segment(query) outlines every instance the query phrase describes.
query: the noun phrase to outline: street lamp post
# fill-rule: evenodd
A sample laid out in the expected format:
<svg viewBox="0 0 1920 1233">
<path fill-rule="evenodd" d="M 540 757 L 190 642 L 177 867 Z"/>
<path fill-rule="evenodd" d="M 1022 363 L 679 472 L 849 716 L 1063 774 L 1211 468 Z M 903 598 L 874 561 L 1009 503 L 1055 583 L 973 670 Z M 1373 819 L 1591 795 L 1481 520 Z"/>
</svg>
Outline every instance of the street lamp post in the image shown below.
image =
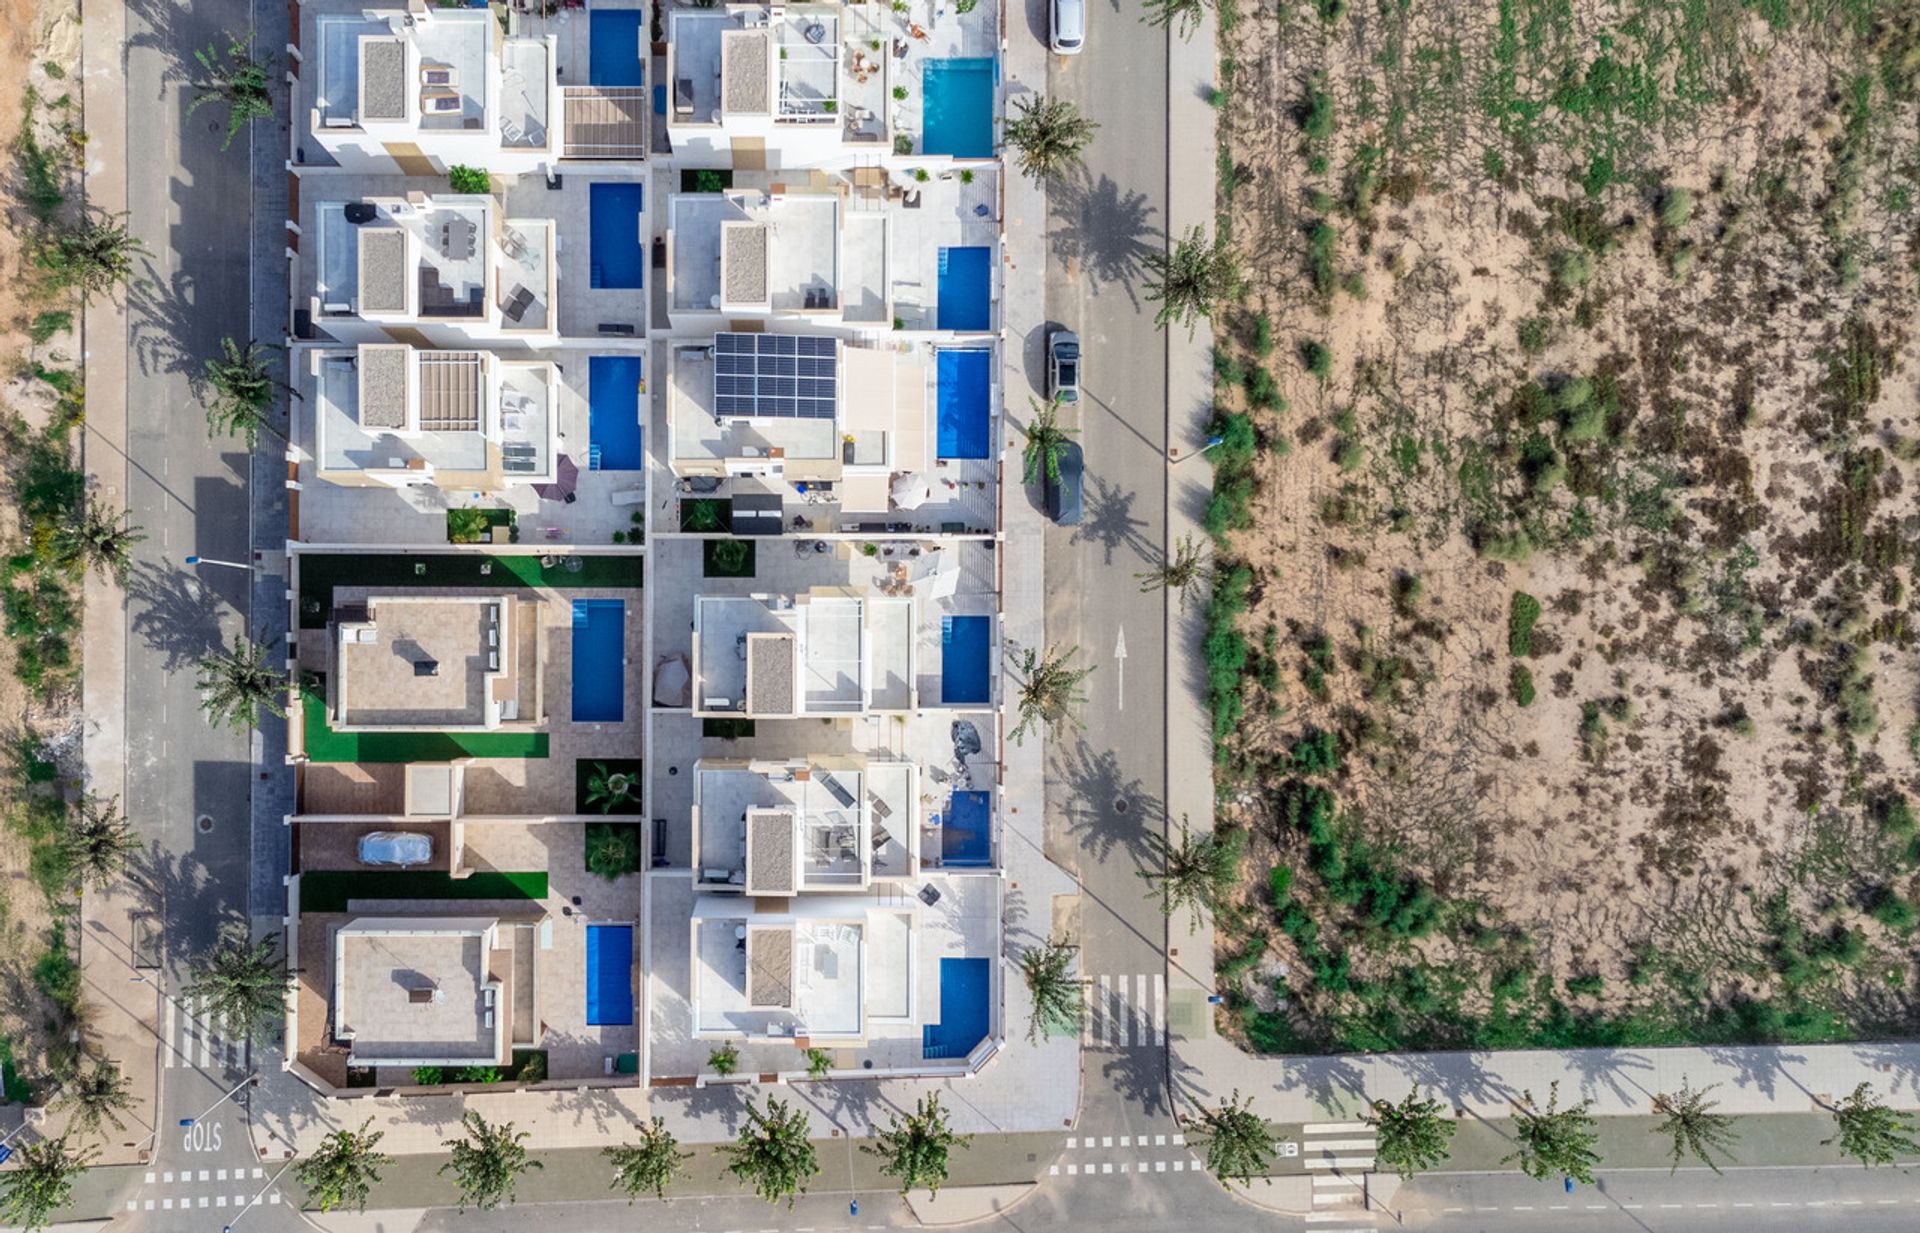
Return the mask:
<svg viewBox="0 0 1920 1233">
<path fill-rule="evenodd" d="M 233 1218 L 232 1221 L 223 1226 L 222 1233 L 232 1233 L 233 1229 L 247 1213 L 259 1204 L 261 1198 L 277 1184 L 280 1178 L 295 1162 L 290 1159 L 282 1166 Z"/>
<path fill-rule="evenodd" d="M 179 1119 L 177 1125 L 182 1128 L 191 1128 L 199 1121 L 206 1117 L 244 1088 L 258 1082 L 258 1072 L 247 1076 L 206 1109 L 196 1116 Z"/>
<path fill-rule="evenodd" d="M 254 565 L 205 557 L 196 554 L 186 556 L 183 561 L 187 566 L 192 567 L 203 565 L 220 566 L 249 571 L 254 569 Z"/>
<path fill-rule="evenodd" d="M 1204 445 L 1190 454 L 1173 457 L 1169 465 L 1176 465 L 1190 458 L 1204 454 L 1213 448 L 1223 443 L 1224 437 L 1218 434 L 1208 435 Z M 1177 449 L 1168 452 L 1177 456 Z"/>
</svg>

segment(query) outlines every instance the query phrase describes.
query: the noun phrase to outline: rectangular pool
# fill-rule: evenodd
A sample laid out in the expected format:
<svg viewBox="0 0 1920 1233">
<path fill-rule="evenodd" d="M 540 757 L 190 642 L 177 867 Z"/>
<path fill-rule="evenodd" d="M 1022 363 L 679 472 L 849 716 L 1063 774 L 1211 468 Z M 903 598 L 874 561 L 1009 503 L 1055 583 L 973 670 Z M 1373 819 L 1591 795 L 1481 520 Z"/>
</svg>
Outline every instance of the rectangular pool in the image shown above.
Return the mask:
<svg viewBox="0 0 1920 1233">
<path fill-rule="evenodd" d="M 971 247 L 941 247 L 938 259 L 937 328 L 944 330 L 983 331 L 991 327 L 991 248 Z"/>
<path fill-rule="evenodd" d="M 641 48 L 643 9 L 589 10 L 589 84 L 596 86 L 638 87 L 644 84 L 644 68 Z"/>
<path fill-rule="evenodd" d="M 634 1002 L 632 980 L 633 931 L 632 925 L 589 924 L 586 929 L 586 1022 L 595 1026 L 630 1026 L 634 1020 Z"/>
<path fill-rule="evenodd" d="M 952 793 L 941 831 L 941 859 L 944 866 L 983 868 L 991 865 L 991 840 L 992 800 L 989 791 L 957 790 Z"/>
<path fill-rule="evenodd" d="M 983 704 L 991 701 L 991 666 L 992 616 L 942 616 L 941 621 L 942 661 L 941 670 L 941 700 L 943 704 Z"/>
<path fill-rule="evenodd" d="M 992 58 L 933 59 L 924 64 L 923 81 L 922 153 L 943 154 L 961 158 L 984 158 L 993 156 L 993 132 L 995 64 Z"/>
<path fill-rule="evenodd" d="M 624 601 L 616 599 L 580 599 L 572 602 L 572 718 L 574 722 L 621 722 L 624 717 L 625 646 L 624 641 Z"/>
<path fill-rule="evenodd" d="M 643 186 L 637 183 L 595 182 L 590 185 L 590 287 L 605 289 L 637 289 L 643 286 L 646 258 L 640 230 L 643 205 Z"/>
<path fill-rule="evenodd" d="M 992 994 L 990 960 L 982 958 L 942 958 L 939 967 L 940 1022 L 923 1025 L 923 1056 L 928 1059 L 964 1058 L 986 1037 L 990 1024 L 990 1003 Z"/>
<path fill-rule="evenodd" d="M 641 356 L 593 356 L 589 358 L 589 470 L 640 470 L 643 465 L 642 437 L 639 417 L 640 387 L 643 376 Z"/>
<path fill-rule="evenodd" d="M 983 459 L 991 456 L 990 398 L 992 351 L 984 349 L 942 349 L 937 354 L 937 457 L 953 459 Z"/>
</svg>

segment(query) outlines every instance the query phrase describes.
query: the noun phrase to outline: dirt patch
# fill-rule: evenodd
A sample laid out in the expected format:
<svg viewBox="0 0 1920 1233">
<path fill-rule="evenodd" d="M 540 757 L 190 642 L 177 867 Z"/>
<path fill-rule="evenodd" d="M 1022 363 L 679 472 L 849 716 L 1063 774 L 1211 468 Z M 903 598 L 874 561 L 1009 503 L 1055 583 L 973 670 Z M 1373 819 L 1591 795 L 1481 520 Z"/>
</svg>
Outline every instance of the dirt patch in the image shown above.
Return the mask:
<svg viewBox="0 0 1920 1233">
<path fill-rule="evenodd" d="M 1251 278 L 1218 361 L 1223 412 L 1247 442 L 1241 494 L 1215 498 L 1224 567 L 1209 646 L 1229 818 L 1253 830 L 1251 877 L 1217 942 L 1236 1000 L 1224 1022 L 1259 1048 L 1296 1049 L 1844 1038 L 1911 1032 L 1914 1004 L 1916 702 L 1913 573 L 1920 561 L 1920 404 L 1912 381 L 1920 174 L 1915 92 L 1920 40 L 1889 5 L 1806 26 L 1783 4 L 1773 26 L 1738 3 L 1518 3 L 1437 7 L 1314 5 L 1239 11 L 1223 41 L 1223 215 Z"/>
</svg>

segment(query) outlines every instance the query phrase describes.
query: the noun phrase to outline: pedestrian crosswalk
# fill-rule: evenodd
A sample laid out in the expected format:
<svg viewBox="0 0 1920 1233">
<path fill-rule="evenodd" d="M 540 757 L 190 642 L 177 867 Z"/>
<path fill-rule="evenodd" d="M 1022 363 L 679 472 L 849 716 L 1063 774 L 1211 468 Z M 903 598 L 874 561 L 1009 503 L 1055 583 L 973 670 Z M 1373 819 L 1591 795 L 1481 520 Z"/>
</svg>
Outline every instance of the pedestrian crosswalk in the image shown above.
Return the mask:
<svg viewBox="0 0 1920 1233">
<path fill-rule="evenodd" d="M 1302 1129 L 1302 1163 L 1311 1178 L 1313 1211 L 1306 1217 L 1306 1223 L 1316 1226 L 1315 1233 L 1337 1233 L 1345 1229 L 1370 1229 L 1373 1214 L 1368 1207 L 1366 1174 L 1374 1167 L 1377 1138 L 1372 1127 L 1363 1122 L 1307 1123 Z"/>
<path fill-rule="evenodd" d="M 1164 973 L 1101 976 L 1089 980 L 1083 1011 L 1082 1040 L 1084 1044 L 1104 1048 L 1163 1047 L 1167 1044 L 1166 982 Z"/>
<path fill-rule="evenodd" d="M 236 1030 L 236 1026 L 209 1014 L 203 1003 L 191 1003 L 170 997 L 165 999 L 163 1015 L 163 1064 L 165 1068 L 221 1069 L 236 1073 L 246 1068 L 250 1047 L 243 1031 Z"/>
</svg>

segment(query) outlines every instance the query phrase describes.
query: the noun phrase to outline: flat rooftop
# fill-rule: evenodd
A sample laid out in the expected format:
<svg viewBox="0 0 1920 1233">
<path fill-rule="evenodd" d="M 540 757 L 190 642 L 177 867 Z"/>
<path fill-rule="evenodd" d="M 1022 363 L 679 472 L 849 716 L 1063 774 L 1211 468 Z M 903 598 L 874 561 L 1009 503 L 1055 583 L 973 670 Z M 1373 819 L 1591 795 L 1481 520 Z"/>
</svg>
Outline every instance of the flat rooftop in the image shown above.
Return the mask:
<svg viewBox="0 0 1920 1233">
<path fill-rule="evenodd" d="M 837 196 L 821 193 L 773 193 L 747 189 L 718 193 L 677 194 L 669 198 L 667 232 L 671 253 L 671 306 L 684 310 L 717 310 L 724 306 L 769 307 L 775 311 L 828 310 L 837 306 L 839 296 L 855 290 L 842 286 L 840 263 L 840 203 Z"/>
<path fill-rule="evenodd" d="M 395 1063 L 418 1058 L 422 1064 L 464 1060 L 487 1062 L 497 1060 L 499 1035 L 484 990 L 489 981 L 486 925 L 424 920 L 411 927 L 362 929 L 359 921 L 342 928 L 336 936 L 338 999 L 335 1006 L 337 1036 L 352 1038 L 352 1055 L 357 1062 Z"/>
<path fill-rule="evenodd" d="M 315 21 L 320 90 L 315 102 L 323 126 L 387 124 L 434 130 L 484 128 L 487 109 L 488 48 L 494 21 L 485 10 L 430 6 L 411 15 L 398 10 L 378 21 L 363 13 L 322 13 Z"/>
<path fill-rule="evenodd" d="M 501 682 L 500 697 L 513 695 L 517 670 L 510 633 L 515 613 L 507 601 L 495 596 L 442 595 L 373 598 L 367 605 L 365 620 L 342 618 L 338 625 L 338 712 L 343 727 L 452 729 L 485 727 L 495 712 L 494 681 Z"/>
<path fill-rule="evenodd" d="M 320 471 L 337 475 L 402 470 L 455 473 L 453 486 L 490 488 L 512 481 L 545 482 L 553 478 L 556 371 L 545 362 L 506 361 L 484 352 L 416 349 L 396 344 L 369 344 L 350 351 L 321 352 L 315 361 L 314 450 Z"/>
</svg>

